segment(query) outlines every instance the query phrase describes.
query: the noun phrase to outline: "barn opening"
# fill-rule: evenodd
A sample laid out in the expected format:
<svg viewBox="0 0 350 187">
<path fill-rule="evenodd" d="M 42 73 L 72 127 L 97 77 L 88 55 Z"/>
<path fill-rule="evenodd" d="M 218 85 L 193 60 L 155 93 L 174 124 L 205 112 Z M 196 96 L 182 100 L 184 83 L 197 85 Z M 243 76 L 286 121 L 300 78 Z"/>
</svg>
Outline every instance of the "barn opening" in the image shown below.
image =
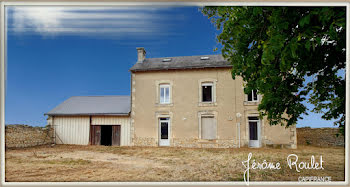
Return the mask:
<svg viewBox="0 0 350 187">
<path fill-rule="evenodd" d="M 112 145 L 112 126 L 110 125 L 102 125 L 101 128 L 101 145 L 110 146 Z"/>
<path fill-rule="evenodd" d="M 90 128 L 90 144 L 92 145 L 96 145 L 115 146 L 120 146 L 121 136 L 121 125 L 91 125 Z"/>
</svg>

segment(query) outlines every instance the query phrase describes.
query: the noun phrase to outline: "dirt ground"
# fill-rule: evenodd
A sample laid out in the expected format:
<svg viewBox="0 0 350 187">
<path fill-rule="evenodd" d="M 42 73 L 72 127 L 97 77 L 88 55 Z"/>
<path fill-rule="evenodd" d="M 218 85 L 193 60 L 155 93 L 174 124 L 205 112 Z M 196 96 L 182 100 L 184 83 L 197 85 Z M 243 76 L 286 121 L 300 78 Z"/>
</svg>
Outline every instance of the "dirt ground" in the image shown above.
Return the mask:
<svg viewBox="0 0 350 187">
<path fill-rule="evenodd" d="M 7 149 L 5 155 L 5 180 L 9 182 L 32 181 L 38 182 L 55 181 L 74 181 L 78 182 L 87 181 L 202 181 L 242 181 L 245 168 L 241 163 L 248 159 L 248 154 L 252 152 L 252 158 L 261 163 L 265 160 L 274 163 L 281 162 L 281 170 L 254 170 L 250 169 L 250 181 L 298 181 L 298 176 L 319 176 L 321 177 L 330 176 L 332 181 L 344 181 L 345 175 L 345 152 L 344 148 L 335 147 L 325 148 L 306 146 L 299 146 L 296 150 L 288 149 L 281 149 L 267 148 L 251 149 L 247 148 L 233 149 L 170 148 L 160 147 L 123 147 L 89 146 L 58 145 L 54 146 L 43 146 L 20 149 Z M 324 169 L 318 170 L 303 170 L 299 173 L 294 168 L 290 169 L 287 164 L 287 158 L 289 154 L 296 154 L 301 161 L 310 163 L 311 156 L 315 155 L 315 161 L 319 162 L 320 156 L 322 155 Z"/>
</svg>

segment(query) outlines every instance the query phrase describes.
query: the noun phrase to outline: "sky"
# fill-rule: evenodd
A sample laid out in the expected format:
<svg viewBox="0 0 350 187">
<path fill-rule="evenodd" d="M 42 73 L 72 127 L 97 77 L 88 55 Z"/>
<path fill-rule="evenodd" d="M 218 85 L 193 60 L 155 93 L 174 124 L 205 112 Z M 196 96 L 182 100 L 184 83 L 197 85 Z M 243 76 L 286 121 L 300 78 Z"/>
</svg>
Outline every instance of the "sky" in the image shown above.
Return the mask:
<svg viewBox="0 0 350 187">
<path fill-rule="evenodd" d="M 199 7 L 157 7 L 151 6 L 135 7 L 49 7 L 11 6 L 6 8 L 7 50 L 7 67 L 5 106 L 5 124 L 25 124 L 33 126 L 45 126 L 47 117 L 43 115 L 71 96 L 102 95 L 130 95 L 130 74 L 129 70 L 137 60 L 136 47 L 143 47 L 147 50 L 146 58 L 163 57 L 201 55 L 220 54 L 220 47 L 215 38 L 219 33 L 209 19 L 200 12 Z M 333 121 L 326 121 L 321 119 L 320 114 L 312 113 L 298 122 L 297 127 L 307 126 L 314 127 L 334 127 Z M 312 109 L 312 106 L 306 103 L 307 108 Z M 214 52 L 215 47 L 219 49 Z"/>
</svg>

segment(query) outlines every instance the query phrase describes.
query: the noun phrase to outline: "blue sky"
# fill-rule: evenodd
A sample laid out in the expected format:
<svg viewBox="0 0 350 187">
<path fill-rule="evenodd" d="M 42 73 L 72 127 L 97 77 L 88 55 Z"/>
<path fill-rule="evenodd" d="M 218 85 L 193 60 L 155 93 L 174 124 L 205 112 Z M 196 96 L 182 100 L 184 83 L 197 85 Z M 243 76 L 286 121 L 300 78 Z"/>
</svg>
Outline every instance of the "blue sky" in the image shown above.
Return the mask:
<svg viewBox="0 0 350 187">
<path fill-rule="evenodd" d="M 218 32 L 208 18 L 202 15 L 197 7 L 78 7 L 7 7 L 7 76 L 5 114 L 6 124 L 26 124 L 34 126 L 46 126 L 46 118 L 44 114 L 71 96 L 88 95 L 129 95 L 130 89 L 130 74 L 128 70 L 136 61 L 136 47 L 145 47 L 148 57 L 184 56 L 193 55 L 218 54 L 220 50 L 214 53 L 214 48 L 220 47 L 215 38 Z M 326 127 L 334 127 L 332 121 L 325 121 L 320 118 L 321 115 L 312 113 L 299 122 L 297 126 Z"/>
</svg>

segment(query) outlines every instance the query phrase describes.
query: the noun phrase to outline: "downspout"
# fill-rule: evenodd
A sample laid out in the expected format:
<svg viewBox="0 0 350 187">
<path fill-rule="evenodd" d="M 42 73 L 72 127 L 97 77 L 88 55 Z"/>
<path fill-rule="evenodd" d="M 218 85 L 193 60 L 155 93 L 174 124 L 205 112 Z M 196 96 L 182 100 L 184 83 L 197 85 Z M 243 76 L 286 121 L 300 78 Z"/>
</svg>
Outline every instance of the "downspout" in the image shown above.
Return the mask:
<svg viewBox="0 0 350 187">
<path fill-rule="evenodd" d="M 238 122 L 235 124 L 237 124 L 238 132 L 238 147 L 240 148 L 241 143 L 239 142 L 241 142 L 240 133 L 240 126 L 241 118 L 242 114 L 238 113 L 236 113 L 236 118 Z"/>
<path fill-rule="evenodd" d="M 240 140 L 241 140 L 240 135 L 240 123 L 238 123 L 238 137 L 239 141 L 238 144 L 239 142 L 238 146 L 240 149 L 240 143 L 241 145 Z"/>
<path fill-rule="evenodd" d="M 235 104 L 236 120 L 237 129 L 238 133 L 237 131 L 238 136 L 237 134 L 238 138 L 238 147 L 239 149 L 241 144 L 240 141 L 241 143 L 240 132 L 240 122 L 241 114 L 237 112 L 237 87 L 236 88 L 237 84 L 237 80 L 234 81 L 235 89 Z"/>
</svg>

